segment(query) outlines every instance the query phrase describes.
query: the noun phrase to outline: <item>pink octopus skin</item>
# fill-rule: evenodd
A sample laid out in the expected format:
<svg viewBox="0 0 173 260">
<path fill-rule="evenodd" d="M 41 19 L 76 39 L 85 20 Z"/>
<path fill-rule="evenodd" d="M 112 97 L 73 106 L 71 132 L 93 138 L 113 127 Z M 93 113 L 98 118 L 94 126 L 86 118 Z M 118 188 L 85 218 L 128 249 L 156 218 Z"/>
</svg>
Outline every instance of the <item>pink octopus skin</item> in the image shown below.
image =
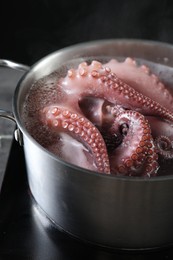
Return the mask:
<svg viewBox="0 0 173 260">
<path fill-rule="evenodd" d="M 111 155 L 110 158 L 111 171 L 113 172 L 120 173 L 124 175 L 138 175 L 138 172 L 142 170 L 142 175 L 153 176 L 157 173 L 159 166 L 157 161 L 158 157 L 156 153 L 156 148 L 155 148 L 153 139 L 151 135 L 151 130 L 148 122 L 143 115 L 135 111 L 129 111 L 125 111 L 120 113 L 115 119 L 113 124 L 111 128 L 111 133 L 117 133 L 121 125 L 127 124 L 129 128 L 124 138 L 122 143 L 117 147 Z"/>
<path fill-rule="evenodd" d="M 96 127 L 88 120 L 86 118 L 75 112 L 70 111 L 66 108 L 55 105 L 50 105 L 52 106 L 45 107 L 42 112 L 42 116 L 45 124 L 47 125 L 59 134 L 60 138 L 62 138 L 62 133 L 66 133 L 71 136 L 83 143 L 85 147 L 90 151 L 87 152 L 92 154 L 98 172 L 110 173 L 109 158 L 108 158 L 106 146 L 102 137 L 102 136 Z M 80 158 L 78 158 L 79 164 L 82 168 L 82 162 L 80 165 Z M 68 145 L 67 150 L 70 149 Z M 66 154 L 69 151 L 65 151 Z M 81 151 L 82 153 L 82 148 Z"/>
<path fill-rule="evenodd" d="M 171 123 L 158 118 L 152 117 L 147 117 L 148 120 L 151 128 L 152 130 L 152 135 L 155 141 L 155 144 L 159 154 L 163 155 L 161 156 L 167 159 L 172 159 L 173 157 L 173 124 L 169 124 Z"/>
<path fill-rule="evenodd" d="M 157 102 L 172 112 L 173 112 L 173 98 L 171 94 L 165 86 L 159 79 L 156 75 L 152 73 L 148 67 L 144 65 L 138 66 L 135 60 L 131 58 L 126 58 L 124 62 L 118 62 L 117 60 L 113 59 L 111 60 L 107 63 L 102 66 L 107 67 L 108 67 L 121 79 L 126 83 L 142 94 Z"/>
<path fill-rule="evenodd" d="M 90 65 L 85 62 L 79 64 L 78 69 L 73 68 L 69 70 L 64 78 L 58 79 L 57 86 L 62 98 L 55 104 L 47 106 L 41 110 L 40 116 L 42 123 L 47 125 L 62 141 L 62 145 L 65 141 L 62 132 L 81 142 L 86 149 L 85 154 L 86 158 L 84 166 L 82 160 L 79 166 L 83 166 L 89 169 L 109 174 L 136 176 L 156 176 L 159 168 L 158 161 L 158 155 L 167 158 L 172 158 L 172 132 L 173 114 L 170 108 L 173 102 L 171 94 L 166 89 L 156 76 L 152 74 L 146 66 L 141 66 L 139 69 L 133 60 L 128 58 L 122 63 L 112 60 L 106 64 L 102 64 L 97 61 L 92 61 Z M 160 127 L 160 131 L 154 131 L 154 121 Z M 91 141 L 90 135 L 98 137 L 97 141 L 93 137 Z M 87 154 L 94 156 L 92 161 Z M 74 162 L 72 158 L 69 158 L 69 162 Z M 120 141 L 115 140 L 121 135 Z M 146 89 L 146 84 L 151 86 Z M 67 152 L 62 147 L 63 153 Z M 87 124 L 87 130 L 83 131 Z M 150 94 L 149 88 L 153 90 Z M 164 137 L 168 132 L 169 136 Z M 89 165 L 93 163 L 94 167 Z M 168 150 L 165 153 L 164 149 Z M 114 142 L 117 144 L 110 144 Z"/>
<path fill-rule="evenodd" d="M 73 69 L 68 71 L 68 75 L 59 83 L 62 87 L 63 91 L 67 93 L 67 102 L 73 107 L 75 106 L 77 110 L 79 100 L 86 96 L 90 96 L 104 99 L 115 105 L 119 105 L 127 109 L 136 110 L 142 113 L 142 114 L 158 116 L 169 120 L 173 122 L 173 113 L 163 106 L 158 103 L 159 102 L 154 101 L 148 97 L 143 95 L 130 86 L 125 83 L 117 77 L 115 73 L 112 73 L 110 68 L 106 67 L 104 68 L 100 62 L 94 61 L 89 65 L 86 63 L 81 63 L 76 71 Z"/>
</svg>

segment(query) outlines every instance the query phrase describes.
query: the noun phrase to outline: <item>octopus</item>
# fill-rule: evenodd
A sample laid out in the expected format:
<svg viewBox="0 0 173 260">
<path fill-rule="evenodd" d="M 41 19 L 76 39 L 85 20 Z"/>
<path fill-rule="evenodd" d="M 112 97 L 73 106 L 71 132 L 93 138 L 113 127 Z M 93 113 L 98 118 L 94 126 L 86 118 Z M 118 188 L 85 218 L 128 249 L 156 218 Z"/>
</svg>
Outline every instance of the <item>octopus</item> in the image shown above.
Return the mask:
<svg viewBox="0 0 173 260">
<path fill-rule="evenodd" d="M 51 103 L 45 104 L 39 111 L 39 121 L 47 128 L 54 138 L 52 142 L 49 146 L 50 150 L 68 162 L 87 169 L 101 173 L 119 176 L 139 176 L 150 177 L 157 176 L 160 166 L 159 159 L 169 160 L 173 158 L 173 96 L 169 90 L 157 75 L 153 74 L 150 68 L 145 65 L 139 65 L 133 58 L 127 58 L 123 61 L 112 59 L 105 63 L 95 60 L 80 63 L 75 67 L 69 68 L 65 75 L 57 79 L 56 84 L 58 99 Z"/>
</svg>

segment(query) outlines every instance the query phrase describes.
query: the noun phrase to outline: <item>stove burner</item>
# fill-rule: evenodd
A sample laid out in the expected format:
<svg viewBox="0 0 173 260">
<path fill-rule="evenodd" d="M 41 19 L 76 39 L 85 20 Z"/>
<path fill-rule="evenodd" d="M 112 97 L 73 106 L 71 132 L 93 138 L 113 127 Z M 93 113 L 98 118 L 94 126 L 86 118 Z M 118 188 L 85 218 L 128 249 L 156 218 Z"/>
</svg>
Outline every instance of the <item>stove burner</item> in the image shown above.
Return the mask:
<svg viewBox="0 0 173 260">
<path fill-rule="evenodd" d="M 76 239 L 57 229 L 54 225 L 39 208 L 32 197 L 28 186 L 23 149 L 13 140 L 9 158 L 7 166 L 0 196 L 0 259 L 49 259 L 60 259 L 64 260 L 80 259 L 114 260 L 115 259 L 147 259 L 152 256 L 158 259 L 172 259 L 173 255 L 173 247 L 158 250 L 156 251 L 123 251 L 104 249 L 104 248 L 92 246 Z"/>
</svg>

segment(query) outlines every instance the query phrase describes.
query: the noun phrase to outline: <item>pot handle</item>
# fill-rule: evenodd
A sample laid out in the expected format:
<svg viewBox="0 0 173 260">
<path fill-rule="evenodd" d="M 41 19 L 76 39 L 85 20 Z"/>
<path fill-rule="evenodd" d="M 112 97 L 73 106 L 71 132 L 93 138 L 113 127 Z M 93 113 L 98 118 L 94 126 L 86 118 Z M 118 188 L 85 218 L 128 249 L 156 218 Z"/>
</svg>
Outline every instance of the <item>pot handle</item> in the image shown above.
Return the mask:
<svg viewBox="0 0 173 260">
<path fill-rule="evenodd" d="M 1 117 L 12 120 L 12 121 L 16 122 L 15 118 L 14 117 L 12 112 L 3 110 L 4 109 L 0 109 L 0 117 Z"/>
<path fill-rule="evenodd" d="M 4 67 L 9 68 L 16 70 L 22 71 L 26 72 L 29 71 L 30 67 L 26 65 L 18 63 L 8 60 L 4 59 L 0 59 L 0 67 Z"/>
<path fill-rule="evenodd" d="M 30 67 L 26 65 L 18 63 L 8 60 L 4 59 L 0 59 L 0 67 L 3 67 L 8 68 L 25 72 L 29 71 Z M 12 112 L 8 111 L 6 111 L 0 108 L 0 117 L 4 118 L 9 119 L 16 123 L 15 117 L 14 116 Z M 17 128 L 14 132 L 14 136 L 16 140 L 17 141 L 18 141 L 20 145 L 23 145 L 23 140 L 22 135 L 19 129 Z"/>
<path fill-rule="evenodd" d="M 4 109 L 0 109 L 0 118 L 3 118 L 11 120 L 16 123 L 15 117 L 14 117 L 12 112 L 3 110 Z M 22 146 L 23 144 L 23 139 L 22 134 L 19 128 L 16 128 L 14 132 L 14 136 L 16 141 Z"/>
</svg>

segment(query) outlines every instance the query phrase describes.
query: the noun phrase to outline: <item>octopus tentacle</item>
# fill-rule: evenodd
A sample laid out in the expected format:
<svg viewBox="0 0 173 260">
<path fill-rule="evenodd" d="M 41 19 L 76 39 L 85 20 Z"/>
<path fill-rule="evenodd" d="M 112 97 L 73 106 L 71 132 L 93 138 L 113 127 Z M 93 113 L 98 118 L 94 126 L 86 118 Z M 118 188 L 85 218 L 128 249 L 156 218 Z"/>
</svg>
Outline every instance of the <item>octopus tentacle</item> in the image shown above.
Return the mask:
<svg viewBox="0 0 173 260">
<path fill-rule="evenodd" d="M 135 176 L 139 174 L 142 168 L 143 176 L 152 176 L 156 175 L 159 167 L 157 162 L 158 158 L 153 140 L 151 134 L 150 126 L 144 116 L 139 113 L 135 111 L 126 111 L 120 113 L 115 119 L 114 123 L 110 130 L 113 133 L 117 133 L 120 129 L 121 126 L 125 125 L 126 133 L 120 146 L 117 147 L 110 156 L 111 172 L 115 172 L 119 175 L 130 175 Z M 126 129 L 128 124 L 128 130 Z"/>
<path fill-rule="evenodd" d="M 166 159 L 172 159 L 173 157 L 173 142 L 166 136 L 159 136 L 155 139 L 155 143 L 158 153 L 164 157 Z"/>
<path fill-rule="evenodd" d="M 167 119 L 173 122 L 173 113 L 161 105 L 157 102 L 151 99 L 136 91 L 131 87 L 118 78 L 114 73 L 112 73 L 107 76 L 104 76 L 103 81 L 103 82 L 107 82 L 107 86 L 111 89 L 113 93 L 112 94 L 107 91 L 106 93 L 105 91 L 105 98 L 109 99 L 110 102 L 114 102 L 114 100 L 112 100 L 112 96 L 115 101 L 116 103 L 116 99 L 120 101 L 121 103 L 125 108 L 138 110 L 140 112 L 147 115 L 152 115 L 159 116 L 163 118 Z"/>
<path fill-rule="evenodd" d="M 128 57 L 122 62 L 120 62 L 114 59 L 111 60 L 107 63 L 102 66 L 110 67 L 112 71 L 113 72 L 122 80 L 127 84 L 134 88 L 135 90 L 157 102 L 168 109 L 169 110 L 173 111 L 173 98 L 171 94 L 165 86 L 163 82 L 161 82 L 159 78 L 153 73 L 151 71 L 148 66 L 144 65 L 138 65 L 136 61 L 133 59 Z"/>
<path fill-rule="evenodd" d="M 86 118 L 75 112 L 73 112 L 66 108 L 56 105 L 52 105 L 44 108 L 41 113 L 43 122 L 50 127 L 58 133 L 64 132 L 69 135 L 73 136 L 85 145 L 93 156 L 98 172 L 106 173 L 110 173 L 109 158 L 108 159 L 107 149 L 104 141 L 101 134 L 93 124 L 88 120 Z"/>
<path fill-rule="evenodd" d="M 146 96 L 137 91 L 119 78 L 118 78 L 116 74 L 111 72 L 111 69 L 107 67 L 103 67 L 101 63 L 94 60 L 89 66 L 86 62 L 79 65 L 78 69 L 74 70 L 69 70 L 67 76 L 61 81 L 64 91 L 71 94 L 73 98 L 73 103 L 76 98 L 75 103 L 81 102 L 82 97 L 89 96 L 93 96 L 99 98 L 103 98 L 112 103 L 116 105 L 120 105 L 127 109 L 134 109 L 144 114 L 149 115 L 160 116 L 173 122 L 173 113 L 169 110 L 157 102 Z"/>
<path fill-rule="evenodd" d="M 172 159 L 173 157 L 173 125 L 169 122 L 164 120 L 160 118 L 151 117 L 147 117 L 147 119 L 149 122 L 151 128 L 153 139 L 154 137 L 155 144 L 158 151 L 158 154 L 162 157 L 166 159 Z"/>
<path fill-rule="evenodd" d="M 152 133 L 153 138 L 156 138 L 158 136 L 164 136 L 162 135 L 169 137 L 170 140 L 173 140 L 173 124 L 172 124 L 168 121 L 161 118 L 150 116 L 148 116 L 146 117 L 150 125 Z"/>
</svg>

